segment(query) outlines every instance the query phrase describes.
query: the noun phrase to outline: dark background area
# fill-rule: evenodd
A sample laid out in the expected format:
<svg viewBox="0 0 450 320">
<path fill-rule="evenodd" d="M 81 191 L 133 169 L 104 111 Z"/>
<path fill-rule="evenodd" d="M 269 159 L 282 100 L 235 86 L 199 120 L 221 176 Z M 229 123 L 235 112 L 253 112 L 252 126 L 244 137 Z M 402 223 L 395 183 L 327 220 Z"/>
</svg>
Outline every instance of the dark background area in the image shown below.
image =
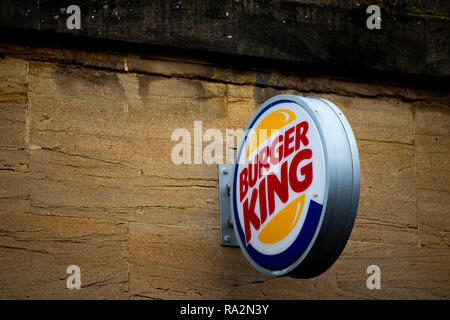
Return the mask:
<svg viewBox="0 0 450 320">
<path fill-rule="evenodd" d="M 381 72 L 437 77 L 446 77 L 450 76 L 449 51 L 450 1 L 323 1 L 285 0 L 267 1 L 240 0 L 218 1 L 195 0 L 191 1 L 177 0 L 130 1 L 118 0 L 95 1 L 1 0 L 0 5 L 0 33 L 17 36 L 17 30 L 37 31 L 37 37 L 46 37 L 57 34 L 72 35 L 77 39 L 110 40 L 139 45 L 148 45 L 168 48 L 196 50 L 211 54 L 224 54 L 244 58 L 263 58 L 339 70 L 350 73 Z M 380 5 L 382 22 L 380 30 L 369 30 L 366 26 L 367 15 L 366 10 L 370 4 Z M 77 4 L 81 10 L 81 30 L 68 30 L 65 23 L 70 15 L 64 11 L 71 4 Z"/>
</svg>

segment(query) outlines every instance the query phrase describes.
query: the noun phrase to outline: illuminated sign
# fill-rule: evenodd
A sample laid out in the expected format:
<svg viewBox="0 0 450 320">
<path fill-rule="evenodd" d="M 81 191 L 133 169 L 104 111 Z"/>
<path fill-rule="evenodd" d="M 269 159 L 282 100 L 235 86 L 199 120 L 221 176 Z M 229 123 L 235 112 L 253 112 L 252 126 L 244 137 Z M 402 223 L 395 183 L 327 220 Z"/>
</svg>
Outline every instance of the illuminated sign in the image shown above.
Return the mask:
<svg viewBox="0 0 450 320">
<path fill-rule="evenodd" d="M 333 264 L 343 249 L 349 237 L 355 219 L 359 197 L 360 168 L 357 147 L 350 125 L 340 110 L 333 104 L 325 99 L 301 97 L 290 95 L 280 95 L 267 100 L 254 114 L 250 120 L 242 137 L 236 154 L 231 191 L 231 202 L 233 225 L 241 248 L 249 262 L 261 272 L 274 275 L 289 275 L 301 277 L 313 277 L 323 272 Z"/>
</svg>

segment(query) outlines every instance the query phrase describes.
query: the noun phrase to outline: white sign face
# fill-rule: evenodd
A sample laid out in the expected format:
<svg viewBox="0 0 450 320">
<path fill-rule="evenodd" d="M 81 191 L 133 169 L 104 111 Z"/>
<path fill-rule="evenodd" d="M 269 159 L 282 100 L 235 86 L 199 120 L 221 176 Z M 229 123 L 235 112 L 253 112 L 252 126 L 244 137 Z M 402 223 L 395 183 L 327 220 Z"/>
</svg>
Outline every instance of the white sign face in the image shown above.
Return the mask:
<svg viewBox="0 0 450 320">
<path fill-rule="evenodd" d="M 297 260 L 306 248 L 315 232 L 321 213 L 325 184 L 325 172 L 324 153 L 319 133 L 314 122 L 307 112 L 293 102 L 280 100 L 264 109 L 248 128 L 246 141 L 239 153 L 239 159 L 236 170 L 237 177 L 235 199 L 237 224 L 240 231 L 241 240 L 250 256 L 260 265 L 269 269 L 283 269 Z"/>
<path fill-rule="evenodd" d="M 303 107 L 294 99 L 289 99 L 290 95 L 284 95 L 277 99 L 273 99 L 259 108 L 247 126 L 237 152 L 233 178 L 231 206 L 233 210 L 233 217 L 235 229 L 241 248 L 249 261 L 261 271 L 272 274 L 280 275 L 297 267 L 308 254 L 318 235 L 324 214 L 324 203 L 327 199 L 327 174 L 326 155 L 323 138 L 310 110 Z"/>
</svg>

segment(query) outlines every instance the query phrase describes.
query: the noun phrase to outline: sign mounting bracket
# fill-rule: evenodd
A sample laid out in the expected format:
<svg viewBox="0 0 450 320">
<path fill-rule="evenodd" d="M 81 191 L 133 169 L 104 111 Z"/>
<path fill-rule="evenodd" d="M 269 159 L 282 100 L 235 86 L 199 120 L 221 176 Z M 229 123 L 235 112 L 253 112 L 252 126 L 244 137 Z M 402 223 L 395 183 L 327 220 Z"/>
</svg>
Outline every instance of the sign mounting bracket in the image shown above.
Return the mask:
<svg viewBox="0 0 450 320">
<path fill-rule="evenodd" d="M 220 217 L 220 234 L 221 238 L 220 242 L 222 246 L 240 247 L 233 227 L 230 196 L 230 191 L 232 180 L 233 168 L 233 164 L 219 164 L 218 167 L 219 189 Z"/>
</svg>

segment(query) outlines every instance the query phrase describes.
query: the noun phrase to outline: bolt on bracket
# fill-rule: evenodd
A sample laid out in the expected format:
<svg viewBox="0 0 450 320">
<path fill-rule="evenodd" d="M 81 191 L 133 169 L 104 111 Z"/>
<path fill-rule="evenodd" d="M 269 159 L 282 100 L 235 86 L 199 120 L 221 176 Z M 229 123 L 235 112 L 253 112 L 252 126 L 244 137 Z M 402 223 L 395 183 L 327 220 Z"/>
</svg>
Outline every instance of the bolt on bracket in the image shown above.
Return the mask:
<svg viewBox="0 0 450 320">
<path fill-rule="evenodd" d="M 233 226 L 231 211 L 230 190 L 232 181 L 233 165 L 231 164 L 218 164 L 219 188 L 219 193 L 220 215 L 221 245 L 226 246 L 232 246 L 239 247 L 238 243 Z"/>
</svg>

